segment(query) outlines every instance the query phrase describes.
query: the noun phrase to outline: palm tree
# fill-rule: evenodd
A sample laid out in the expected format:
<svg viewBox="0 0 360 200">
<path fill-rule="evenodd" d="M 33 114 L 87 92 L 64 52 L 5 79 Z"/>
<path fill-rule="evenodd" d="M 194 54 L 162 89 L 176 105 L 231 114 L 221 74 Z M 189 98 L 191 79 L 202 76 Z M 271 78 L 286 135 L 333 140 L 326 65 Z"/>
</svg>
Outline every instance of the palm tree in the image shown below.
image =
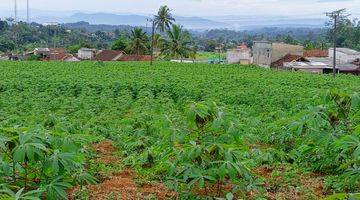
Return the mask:
<svg viewBox="0 0 360 200">
<path fill-rule="evenodd" d="M 148 38 L 146 34 L 141 28 L 137 27 L 131 31 L 129 46 L 128 47 L 130 52 L 133 53 L 137 55 L 144 54 L 148 49 Z"/>
<path fill-rule="evenodd" d="M 159 52 L 161 49 L 162 48 L 164 39 L 163 38 L 160 34 L 154 34 L 154 42 L 153 40 L 154 48 L 155 52 Z"/>
<path fill-rule="evenodd" d="M 194 63 L 197 57 L 198 48 L 195 44 L 191 44 L 193 45 L 190 47 L 189 59 L 190 57 L 193 61 Z"/>
<path fill-rule="evenodd" d="M 165 56 L 167 58 L 180 58 L 181 60 L 185 57 L 189 56 L 190 47 L 189 49 L 190 39 L 189 34 L 186 30 L 185 32 L 182 27 L 177 25 L 172 25 L 171 29 L 167 30 L 167 40 L 165 40 L 163 46 L 161 54 Z"/>
<path fill-rule="evenodd" d="M 154 17 L 154 24 L 156 28 L 157 29 L 161 32 L 165 32 L 166 30 L 170 29 L 170 27 L 173 23 L 175 20 L 172 15 L 171 12 L 171 10 L 167 7 L 169 6 L 161 6 L 159 9 L 158 13 Z"/>
</svg>

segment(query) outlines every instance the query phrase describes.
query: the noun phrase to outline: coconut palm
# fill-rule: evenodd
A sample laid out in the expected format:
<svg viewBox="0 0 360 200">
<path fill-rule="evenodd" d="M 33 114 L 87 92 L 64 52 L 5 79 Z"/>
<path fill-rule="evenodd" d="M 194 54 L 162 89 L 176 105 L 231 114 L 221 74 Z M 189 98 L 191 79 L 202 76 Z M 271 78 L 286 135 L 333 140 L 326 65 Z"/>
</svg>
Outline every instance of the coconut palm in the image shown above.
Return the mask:
<svg viewBox="0 0 360 200">
<path fill-rule="evenodd" d="M 163 38 L 160 34 L 154 34 L 154 48 L 155 52 L 159 52 L 161 49 L 162 48 L 164 39 Z"/>
<path fill-rule="evenodd" d="M 171 12 L 171 10 L 166 6 L 161 6 L 158 11 L 157 15 L 154 16 L 154 22 L 156 29 L 157 29 L 161 32 L 165 32 L 166 30 L 170 29 L 171 26 L 175 20 L 172 15 Z"/>
<path fill-rule="evenodd" d="M 141 28 L 137 27 L 138 28 L 134 28 L 131 32 L 129 45 L 128 47 L 130 52 L 137 55 L 144 54 L 148 49 L 148 42 L 149 42 L 148 38 L 146 34 Z"/>
<path fill-rule="evenodd" d="M 167 30 L 167 39 L 163 41 L 163 46 L 161 54 L 165 56 L 165 58 L 171 58 L 182 59 L 188 56 L 189 55 L 190 47 L 189 49 L 190 40 L 189 35 L 187 31 L 184 31 L 182 27 L 177 25 L 172 25 L 171 29 Z"/>
</svg>

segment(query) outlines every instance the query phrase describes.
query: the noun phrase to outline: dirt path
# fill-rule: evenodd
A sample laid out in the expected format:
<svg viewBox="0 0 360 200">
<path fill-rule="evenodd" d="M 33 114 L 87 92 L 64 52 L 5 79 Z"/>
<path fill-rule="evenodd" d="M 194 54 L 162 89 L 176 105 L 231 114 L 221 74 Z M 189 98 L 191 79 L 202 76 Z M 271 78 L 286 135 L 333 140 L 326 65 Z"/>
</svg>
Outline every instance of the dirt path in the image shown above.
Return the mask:
<svg viewBox="0 0 360 200">
<path fill-rule="evenodd" d="M 104 200 L 108 199 L 123 200 L 130 200 L 147 199 L 151 197 L 155 197 L 160 200 L 170 199 L 176 197 L 176 193 L 168 190 L 163 184 L 159 183 L 148 183 L 140 186 L 136 185 L 135 181 L 138 176 L 132 169 L 127 168 L 122 171 L 113 173 L 102 182 L 97 185 L 91 185 L 86 187 L 90 190 L 90 200 Z M 121 160 L 113 154 L 118 150 L 114 147 L 112 142 L 108 140 L 105 140 L 101 142 L 92 146 L 96 151 L 98 155 L 97 162 L 101 162 L 107 165 L 112 165 L 121 164 Z"/>
</svg>

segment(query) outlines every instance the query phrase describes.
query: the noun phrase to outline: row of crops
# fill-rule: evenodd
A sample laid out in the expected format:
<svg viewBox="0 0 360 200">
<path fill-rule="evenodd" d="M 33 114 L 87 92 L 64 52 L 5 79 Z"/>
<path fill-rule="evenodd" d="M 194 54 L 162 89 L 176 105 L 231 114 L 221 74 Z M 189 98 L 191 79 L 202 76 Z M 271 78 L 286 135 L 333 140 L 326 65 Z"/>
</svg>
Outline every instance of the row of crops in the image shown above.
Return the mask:
<svg viewBox="0 0 360 200">
<path fill-rule="evenodd" d="M 178 199 L 205 198 L 284 199 L 355 198 L 360 191 L 360 88 L 359 77 L 342 75 L 334 80 L 331 76 L 272 71 L 251 66 L 219 66 L 203 64 L 191 64 L 157 63 L 152 67 L 145 63 L 100 63 L 86 62 L 76 63 L 0 62 L 0 199 L 68 199 L 67 190 L 75 186 L 82 188 L 102 181 L 97 172 L 104 166 L 91 161 L 95 154 L 90 145 L 106 139 L 113 141 L 119 150 L 118 155 L 122 161 L 122 165 L 134 169 L 143 181 L 159 181 L 178 193 Z"/>
</svg>

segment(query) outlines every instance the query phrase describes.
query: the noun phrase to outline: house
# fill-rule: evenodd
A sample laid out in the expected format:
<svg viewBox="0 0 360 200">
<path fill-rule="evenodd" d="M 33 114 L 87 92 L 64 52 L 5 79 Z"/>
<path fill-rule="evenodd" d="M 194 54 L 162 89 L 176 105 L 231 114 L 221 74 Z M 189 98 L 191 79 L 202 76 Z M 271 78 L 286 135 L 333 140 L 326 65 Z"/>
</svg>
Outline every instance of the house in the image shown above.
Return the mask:
<svg viewBox="0 0 360 200">
<path fill-rule="evenodd" d="M 336 51 L 336 56 L 337 62 L 341 63 L 339 64 L 351 63 L 357 59 L 360 59 L 360 52 L 347 48 L 337 48 Z M 332 49 L 331 47 L 329 50 L 329 58 L 333 59 L 334 51 L 333 47 Z"/>
<path fill-rule="evenodd" d="M 241 45 L 237 47 L 238 48 L 228 50 L 227 53 L 227 63 L 230 64 L 251 64 L 253 60 L 251 54 L 251 50 L 245 45 Z"/>
<path fill-rule="evenodd" d="M 260 65 L 260 66 L 269 67 L 275 62 L 287 55 L 290 54 L 292 55 L 303 56 L 304 52 L 304 46 L 286 44 L 284 43 L 273 43 L 266 41 L 255 41 L 253 47 L 253 59 L 254 63 Z"/>
<path fill-rule="evenodd" d="M 39 55 L 41 60 L 46 61 L 62 61 L 64 57 L 69 56 L 64 48 L 35 48 L 34 51 L 26 53 L 27 56 L 32 55 Z"/>
<path fill-rule="evenodd" d="M 25 54 L 28 55 L 37 55 L 41 57 L 43 59 L 48 58 L 50 55 L 50 49 L 48 48 L 35 48 L 34 51 L 32 51 Z"/>
<path fill-rule="evenodd" d="M 40 60 L 45 61 L 59 61 L 74 62 L 79 61 L 81 60 L 77 58 L 71 54 L 67 53 L 65 49 L 63 48 L 35 48 L 34 51 L 28 52 L 24 55 L 26 56 L 33 55 L 38 55 L 40 56 Z"/>
<path fill-rule="evenodd" d="M 307 61 L 298 62 L 296 61 L 285 63 L 284 62 L 284 67 L 285 69 L 289 69 L 295 71 L 306 71 L 314 73 L 333 73 L 333 60 L 329 57 L 307 57 L 306 59 Z M 340 73 L 349 74 L 359 75 L 360 73 L 360 65 L 356 65 L 355 63 L 343 63 L 337 62 L 336 69 L 336 73 Z"/>
<path fill-rule="evenodd" d="M 329 52 L 328 50 L 318 49 L 313 49 L 311 50 L 306 50 L 304 51 L 304 55 L 302 56 L 307 57 L 327 57 L 329 56 Z"/>
<path fill-rule="evenodd" d="M 58 60 L 59 61 L 63 59 L 67 54 L 66 50 L 63 48 L 49 48 L 49 55 L 48 59 L 54 61 Z"/>
<path fill-rule="evenodd" d="M 124 51 L 106 50 L 100 50 L 98 54 L 97 53 L 94 59 L 100 61 L 149 61 L 151 60 L 151 56 L 149 55 L 128 55 L 123 52 Z"/>
<path fill-rule="evenodd" d="M 272 63 L 272 67 L 278 69 L 282 69 L 284 68 L 284 64 L 286 63 L 297 62 L 308 62 L 310 61 L 306 59 L 306 58 L 302 56 L 296 55 L 286 54 L 288 55 L 286 55 L 282 58 Z"/>
<path fill-rule="evenodd" d="M 333 67 L 326 63 L 322 62 L 312 61 L 308 59 L 305 60 L 307 61 L 299 61 L 295 60 L 290 62 L 284 62 L 284 69 L 287 69 L 293 71 L 301 71 L 314 73 L 323 74 L 328 74 L 333 72 Z M 337 72 L 338 74 L 339 70 L 337 67 Z"/>
<path fill-rule="evenodd" d="M 95 56 L 95 60 L 102 61 L 117 61 L 117 59 L 118 59 L 125 54 L 123 51 L 109 50 L 102 50 Z"/>
<path fill-rule="evenodd" d="M 78 55 L 77 53 L 78 58 L 82 59 L 83 60 L 90 60 L 94 59 L 94 58 L 96 54 L 96 49 L 82 48 L 78 50 Z"/>
</svg>

